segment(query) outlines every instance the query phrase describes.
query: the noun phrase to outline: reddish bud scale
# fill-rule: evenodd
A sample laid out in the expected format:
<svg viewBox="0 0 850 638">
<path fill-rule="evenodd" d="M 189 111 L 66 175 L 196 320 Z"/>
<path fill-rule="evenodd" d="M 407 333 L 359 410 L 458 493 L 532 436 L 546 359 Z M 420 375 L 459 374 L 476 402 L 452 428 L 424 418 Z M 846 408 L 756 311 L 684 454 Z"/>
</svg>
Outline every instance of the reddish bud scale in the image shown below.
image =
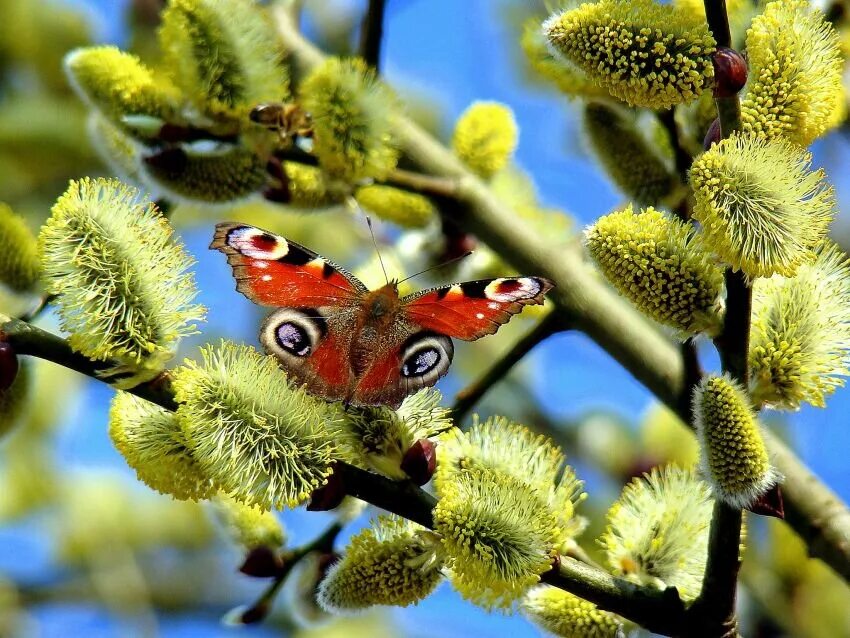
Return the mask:
<svg viewBox="0 0 850 638">
<path fill-rule="evenodd" d="M 772 517 L 784 520 L 784 502 L 780 486 L 775 485 L 748 507 L 746 509 L 757 515 Z"/>
<path fill-rule="evenodd" d="M 245 610 L 241 615 L 239 619 L 242 624 L 255 624 L 263 621 L 267 616 L 270 610 L 269 602 L 263 601 L 256 605 Z"/>
<path fill-rule="evenodd" d="M 11 345 L 6 342 L 0 341 L 0 392 L 7 390 L 13 383 L 18 373 L 19 365 L 15 352 Z"/>
<path fill-rule="evenodd" d="M 434 443 L 427 439 L 419 439 L 408 449 L 403 458 L 400 467 L 411 479 L 415 483 L 420 486 L 426 484 L 431 478 L 436 468 L 436 455 Z"/>
<path fill-rule="evenodd" d="M 705 135 L 703 145 L 705 150 L 709 149 L 714 145 L 720 142 L 722 138 L 722 132 L 719 118 L 715 118 L 709 127 Z"/>
<path fill-rule="evenodd" d="M 733 49 L 725 47 L 719 47 L 713 56 L 714 76 L 714 98 L 725 98 L 734 96 L 743 88 L 747 80 L 747 63 L 743 56 Z"/>
<path fill-rule="evenodd" d="M 239 569 L 240 572 L 246 575 L 259 578 L 270 578 L 278 575 L 283 566 L 283 562 L 279 554 L 269 547 L 261 546 L 252 549 L 248 551 L 242 564 Z"/>
<path fill-rule="evenodd" d="M 339 473 L 334 470 L 328 478 L 326 483 L 321 487 L 313 491 L 311 495 L 310 501 L 306 507 L 307 511 L 327 511 L 338 507 L 342 502 L 346 495 L 346 491 Z"/>
</svg>

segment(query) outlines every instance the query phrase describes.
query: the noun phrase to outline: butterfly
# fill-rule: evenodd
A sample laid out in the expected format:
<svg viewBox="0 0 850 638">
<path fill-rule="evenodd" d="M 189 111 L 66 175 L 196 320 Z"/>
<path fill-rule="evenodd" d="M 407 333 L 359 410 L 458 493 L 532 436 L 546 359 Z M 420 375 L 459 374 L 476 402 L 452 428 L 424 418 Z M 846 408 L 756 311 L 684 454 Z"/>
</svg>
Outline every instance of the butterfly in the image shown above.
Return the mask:
<svg viewBox="0 0 850 638">
<path fill-rule="evenodd" d="M 493 333 L 526 305 L 543 303 L 543 297 L 554 285 L 542 277 L 509 277 L 466 282 L 432 288 L 400 298 L 396 281 L 371 291 L 351 273 L 314 252 L 280 236 L 249 225 L 227 222 L 218 224 L 210 247 L 224 253 L 233 269 L 237 290 L 255 303 L 276 308 L 262 323 L 259 339 L 266 352 L 275 356 L 287 373 L 310 392 L 325 399 L 353 405 L 385 405 L 397 408 L 405 397 L 421 388 L 434 385 L 448 370 L 454 351 L 452 338 L 470 341 Z"/>
</svg>

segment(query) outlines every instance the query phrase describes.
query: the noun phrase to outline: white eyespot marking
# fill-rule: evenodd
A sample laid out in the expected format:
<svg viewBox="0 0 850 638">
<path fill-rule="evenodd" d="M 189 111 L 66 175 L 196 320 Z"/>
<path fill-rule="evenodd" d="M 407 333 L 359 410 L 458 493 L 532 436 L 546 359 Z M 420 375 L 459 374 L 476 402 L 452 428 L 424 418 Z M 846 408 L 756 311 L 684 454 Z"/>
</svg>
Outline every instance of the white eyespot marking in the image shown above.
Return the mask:
<svg viewBox="0 0 850 638">
<path fill-rule="evenodd" d="M 270 275 L 263 275 L 261 279 L 264 281 L 268 281 L 272 280 L 273 277 Z"/>
<path fill-rule="evenodd" d="M 284 308 L 276 311 L 268 316 L 261 327 L 260 340 L 266 352 L 275 356 L 285 364 L 300 359 L 309 355 L 313 352 L 324 335 L 325 325 L 323 316 L 319 315 L 317 311 L 312 309 L 308 312 Z"/>
<path fill-rule="evenodd" d="M 255 260 L 252 265 L 258 268 L 263 269 L 267 268 L 269 264 L 265 261 L 263 261 Z"/>
<path fill-rule="evenodd" d="M 401 354 L 402 365 L 401 370 L 402 377 L 414 380 L 423 387 L 432 385 L 445 374 L 452 360 L 454 349 L 450 338 L 440 335 L 421 333 L 411 337 Z"/>
<path fill-rule="evenodd" d="M 227 237 L 227 244 L 236 251 L 250 258 L 264 260 L 276 260 L 286 256 L 289 251 L 288 244 L 284 239 L 277 237 L 255 228 L 244 227 L 231 230 Z"/>
<path fill-rule="evenodd" d="M 501 306 L 497 303 L 493 302 L 489 302 L 488 304 L 488 308 L 494 310 L 498 310 L 500 307 Z"/>
<path fill-rule="evenodd" d="M 480 319 L 484 319 L 484 314 L 482 313 L 477 313 L 476 316 L 476 318 L 480 320 Z"/>
<path fill-rule="evenodd" d="M 500 302 L 509 302 L 525 300 L 534 298 L 541 292 L 542 288 L 541 284 L 537 279 L 529 277 L 522 277 L 520 278 L 502 278 L 496 279 L 486 286 L 484 293 L 487 299 Z"/>
</svg>

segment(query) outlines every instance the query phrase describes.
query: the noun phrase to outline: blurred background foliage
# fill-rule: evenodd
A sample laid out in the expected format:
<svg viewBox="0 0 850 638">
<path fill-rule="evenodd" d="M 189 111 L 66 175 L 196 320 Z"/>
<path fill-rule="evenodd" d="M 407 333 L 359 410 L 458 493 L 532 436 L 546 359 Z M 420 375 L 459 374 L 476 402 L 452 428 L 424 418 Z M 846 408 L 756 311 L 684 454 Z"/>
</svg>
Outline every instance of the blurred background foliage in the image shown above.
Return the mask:
<svg viewBox="0 0 850 638">
<path fill-rule="evenodd" d="M 110 445 L 106 435 L 109 388 L 46 362 L 27 361 L 18 405 L 0 405 L 0 628 L 0 636 L 224 636 L 236 631 L 219 624 L 225 611 L 254 599 L 264 584 L 237 573 L 242 556 L 204 504 L 177 502 L 143 488 Z M 493 188 L 519 210 L 545 211 L 546 217 L 529 214 L 563 241 L 572 241 L 578 228 L 624 200 L 592 158 L 579 125 L 581 105 L 563 98 L 540 65 L 531 65 L 520 44 L 529 20 L 541 20 L 556 3 L 500 0 L 390 0 L 387 15 L 383 71 L 413 117 L 448 142 L 455 118 L 475 99 L 499 100 L 513 107 L 522 136 L 515 164 L 493 177 Z M 0 0 L 0 200 L 24 215 L 35 232 L 70 178 L 109 174 L 92 149 L 86 133 L 85 108 L 71 92 L 61 68 L 62 56 L 73 47 L 99 42 L 115 43 L 154 64 L 160 0 Z M 606 509 L 629 478 L 667 460 L 687 464 L 697 457 L 696 443 L 680 423 L 584 337 L 570 334 L 550 338 L 486 396 L 481 413 L 503 413 L 552 437 L 565 449 L 592 497 L 581 507 L 591 524 L 583 539 L 598 536 Z M 182 355 L 193 356 L 199 344 L 223 336 L 254 343 L 261 311 L 237 297 L 226 265 L 205 250 L 215 221 L 244 221 L 286 235 L 355 270 L 371 286 L 382 281 L 361 215 L 341 206 L 309 213 L 258 200 L 234 208 L 178 206 L 171 217 L 196 259 L 201 301 L 211 309 L 204 334 L 184 342 Z M 747 636 L 850 637 L 850 591 L 828 568 L 807 558 L 802 544 L 780 523 L 758 519 L 751 524 L 743 577 L 742 616 Z M 520 617 L 491 616 L 463 602 L 445 585 L 417 608 L 376 612 L 309 630 L 295 626 L 290 595 L 281 597 L 267 623 L 249 630 L 252 636 L 533 636 L 538 632 Z M 802 456 L 846 499 L 850 498 L 850 469 L 843 454 L 850 444 L 848 391 L 838 391 L 827 412 L 808 409 L 771 424 L 790 433 Z M 354 54 L 364 1 L 312 0 L 304 3 L 303 28 L 325 51 Z M 440 386 L 447 400 L 534 325 L 535 313 L 526 313 L 494 337 L 472 345 L 460 344 L 452 374 Z M 435 258 L 433 229 L 402 232 L 388 223 L 379 226 L 384 258 L 393 270 L 410 274 Z M 815 157 L 836 183 L 841 209 L 847 209 L 850 125 L 846 124 L 815 145 Z M 483 250 L 463 264 L 434 274 L 435 281 L 505 273 L 497 258 Z M 307 542 L 328 524 L 328 515 L 295 511 L 282 515 L 291 543 Z M 26 312 L 37 300 L 0 289 L 0 307 L 10 314 Z M 847 2 L 827 6 L 850 44 Z M 836 241 L 850 247 L 847 214 L 838 217 Z M 49 313 L 40 320 L 46 328 L 56 329 Z M 362 520 L 347 527 L 343 539 L 362 526 Z M 585 549 L 597 556 L 591 540 Z"/>
</svg>

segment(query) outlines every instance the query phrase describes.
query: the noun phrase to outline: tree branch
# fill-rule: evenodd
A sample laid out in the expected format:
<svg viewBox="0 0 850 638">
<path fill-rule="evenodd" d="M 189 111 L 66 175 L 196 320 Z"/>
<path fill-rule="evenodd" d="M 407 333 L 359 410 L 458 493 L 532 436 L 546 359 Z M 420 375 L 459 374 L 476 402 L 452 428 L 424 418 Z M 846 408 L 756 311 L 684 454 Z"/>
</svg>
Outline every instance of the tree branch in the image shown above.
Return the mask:
<svg viewBox="0 0 850 638">
<path fill-rule="evenodd" d="M 372 67 L 378 72 L 380 69 L 380 53 L 383 36 L 383 26 L 386 4 L 386 0 L 369 0 L 367 10 L 363 18 L 360 42 L 360 56 Z"/>
<path fill-rule="evenodd" d="M 554 312 L 550 312 L 531 330 L 525 335 L 504 355 L 500 358 L 486 371 L 482 377 L 469 385 L 458 393 L 452 411 L 452 417 L 456 424 L 463 421 L 475 404 L 527 354 L 537 345 L 559 331 L 565 330 L 562 319 L 556 316 Z"/>
<path fill-rule="evenodd" d="M 457 199 L 464 204 L 464 214 L 456 220 L 464 229 L 477 235 L 516 269 L 549 277 L 557 286 L 549 295 L 575 322 L 574 326 L 592 338 L 664 403 L 685 419 L 690 419 L 683 407 L 690 400 L 683 359 L 676 345 L 661 335 L 657 328 L 602 282 L 597 273 L 584 262 L 578 252 L 544 244 L 540 236 L 522 224 L 518 215 L 498 200 L 488 186 L 469 172 L 451 152 L 410 119 L 397 116 L 394 128 L 404 153 L 425 173 L 458 180 Z M 795 530 L 811 547 L 821 547 L 817 555 L 842 575 L 850 574 L 850 543 L 838 543 L 837 539 L 850 538 L 850 511 L 789 450 L 786 454 L 774 455 L 774 464 L 786 478 L 786 485 L 800 481 L 807 481 L 806 495 L 814 500 L 834 503 L 833 516 L 827 520 L 819 514 L 803 523 L 797 519 L 788 519 Z M 275 15 L 277 26 L 285 45 L 299 66 L 307 70 L 323 61 L 323 54 L 294 28 L 285 13 L 277 11 Z M 810 502 L 800 503 L 796 499 L 799 492 L 783 489 L 787 506 L 806 516 L 811 515 Z M 773 451 L 773 437 L 767 437 L 769 451 Z"/>
</svg>

